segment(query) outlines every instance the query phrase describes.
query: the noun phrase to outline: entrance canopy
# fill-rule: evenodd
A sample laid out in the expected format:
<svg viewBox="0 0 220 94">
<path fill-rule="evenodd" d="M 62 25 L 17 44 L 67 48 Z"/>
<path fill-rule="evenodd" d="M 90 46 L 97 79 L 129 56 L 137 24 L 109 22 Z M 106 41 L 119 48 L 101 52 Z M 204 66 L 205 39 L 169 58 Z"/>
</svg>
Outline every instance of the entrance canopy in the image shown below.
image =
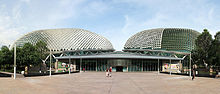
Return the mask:
<svg viewBox="0 0 220 94">
<path fill-rule="evenodd" d="M 122 52 L 118 53 L 112 52 L 114 53 L 104 53 L 100 54 L 86 55 L 79 55 L 67 56 L 55 57 L 55 59 L 70 59 L 68 58 L 73 59 L 105 59 L 103 58 L 108 59 L 155 59 L 170 60 L 183 60 L 183 58 L 170 57 L 162 56 L 151 56 L 138 54 L 130 53 Z"/>
</svg>

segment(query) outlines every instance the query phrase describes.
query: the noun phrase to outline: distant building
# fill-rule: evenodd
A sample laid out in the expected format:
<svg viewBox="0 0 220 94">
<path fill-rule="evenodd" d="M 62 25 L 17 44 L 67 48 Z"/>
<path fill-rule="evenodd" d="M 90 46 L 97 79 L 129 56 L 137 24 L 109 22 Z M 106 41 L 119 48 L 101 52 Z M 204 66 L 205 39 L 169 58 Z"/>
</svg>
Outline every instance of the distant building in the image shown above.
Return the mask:
<svg viewBox="0 0 220 94">
<path fill-rule="evenodd" d="M 188 67 L 188 61 L 186 58 L 195 45 L 195 40 L 200 33 L 196 31 L 191 29 L 173 28 L 159 28 L 157 29 L 145 30 L 134 35 L 128 39 L 124 47 L 123 51 L 115 51 L 111 43 L 105 38 L 99 35 L 86 30 L 80 29 L 56 29 L 40 30 L 29 33 L 25 35 L 16 41 L 17 46 L 22 46 L 28 42 L 32 44 L 36 44 L 39 40 L 46 42 L 49 49 L 52 49 L 53 52 L 57 57 L 54 58 L 57 60 L 55 65 L 57 70 L 63 65 L 67 64 L 70 62 L 72 65 L 73 70 L 82 70 L 84 67 L 86 71 L 105 71 L 107 68 L 112 67 L 113 71 L 130 72 L 156 71 L 161 71 L 184 72 L 184 67 Z"/>
<path fill-rule="evenodd" d="M 190 51 L 193 49 L 194 49 L 195 44 L 195 40 L 200 33 L 196 31 L 191 29 L 173 28 L 158 28 L 160 29 L 155 29 L 145 30 L 134 35 L 128 39 L 124 47 L 124 49 L 152 49 L 163 50 L 180 51 Z"/>
</svg>

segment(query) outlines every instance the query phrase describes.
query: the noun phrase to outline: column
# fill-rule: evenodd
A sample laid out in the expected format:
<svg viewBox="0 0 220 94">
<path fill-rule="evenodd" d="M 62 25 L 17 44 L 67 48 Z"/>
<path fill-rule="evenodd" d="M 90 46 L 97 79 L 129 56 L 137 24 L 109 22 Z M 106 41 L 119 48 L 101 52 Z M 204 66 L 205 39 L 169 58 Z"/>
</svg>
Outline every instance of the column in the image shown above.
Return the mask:
<svg viewBox="0 0 220 94">
<path fill-rule="evenodd" d="M 97 71 L 97 66 L 98 68 L 97 63 L 97 58 L 96 61 L 96 73 Z"/>
<path fill-rule="evenodd" d="M 191 53 L 190 51 L 190 56 L 189 69 L 189 75 L 191 78 Z"/>
<path fill-rule="evenodd" d="M 169 67 L 170 71 L 169 69 L 170 72 L 170 76 L 171 74 L 171 58 L 170 61 L 170 69 Z"/>
<path fill-rule="evenodd" d="M 70 51 L 69 53 L 69 75 L 71 72 L 70 73 L 71 69 L 71 64 L 70 66 L 71 61 L 70 56 Z"/>
<path fill-rule="evenodd" d="M 82 62 L 82 58 L 80 58 L 80 68 L 79 72 L 81 72 L 82 69 L 81 68 L 82 64 L 81 66 Z"/>
<path fill-rule="evenodd" d="M 159 73 L 159 58 L 158 60 L 158 75 Z"/>
<path fill-rule="evenodd" d="M 142 73 L 143 71 L 143 58 L 142 60 Z"/>
</svg>

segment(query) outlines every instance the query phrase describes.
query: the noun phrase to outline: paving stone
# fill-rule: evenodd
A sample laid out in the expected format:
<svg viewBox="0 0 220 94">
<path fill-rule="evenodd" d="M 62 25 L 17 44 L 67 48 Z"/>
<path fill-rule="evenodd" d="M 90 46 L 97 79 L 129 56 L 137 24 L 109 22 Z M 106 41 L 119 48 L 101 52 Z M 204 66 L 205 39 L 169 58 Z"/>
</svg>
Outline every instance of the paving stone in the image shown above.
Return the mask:
<svg viewBox="0 0 220 94">
<path fill-rule="evenodd" d="M 112 77 L 105 77 L 105 72 L 83 72 L 79 73 L 59 75 L 54 75 L 51 77 L 47 76 L 35 77 L 29 77 L 17 79 L 5 78 L 0 78 L 0 94 L 216 94 L 220 93 L 220 79 L 206 78 L 202 77 L 198 77 L 193 81 L 187 76 L 174 75 L 164 74 L 159 74 L 159 75 L 155 72 L 131 72 L 127 73 L 117 72 L 113 72 Z"/>
</svg>

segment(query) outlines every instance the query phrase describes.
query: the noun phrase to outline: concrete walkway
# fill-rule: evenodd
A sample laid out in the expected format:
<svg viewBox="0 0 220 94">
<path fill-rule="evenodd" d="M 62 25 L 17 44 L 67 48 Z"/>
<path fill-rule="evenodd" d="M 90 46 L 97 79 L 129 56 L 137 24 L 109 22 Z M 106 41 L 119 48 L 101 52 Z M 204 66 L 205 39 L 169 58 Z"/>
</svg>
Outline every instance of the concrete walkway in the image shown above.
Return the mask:
<svg viewBox="0 0 220 94">
<path fill-rule="evenodd" d="M 12 77 L 13 78 L 14 77 L 14 73 L 8 72 L 4 72 L 0 71 L 0 77 Z M 24 75 L 17 73 L 16 72 L 16 77 L 19 78 L 24 78 Z"/>
<path fill-rule="evenodd" d="M 206 78 L 196 78 L 193 82 L 189 77 L 185 76 L 174 75 L 162 74 L 157 75 L 157 73 L 151 73 L 147 72 L 141 73 L 113 73 L 113 77 L 105 77 L 105 72 L 84 72 L 82 73 L 75 73 L 70 75 L 66 74 L 62 75 L 55 75 L 51 77 L 46 76 L 38 77 L 20 78 L 15 80 L 8 78 L 0 78 L 0 94 L 216 94 L 220 93 L 220 79 Z"/>
</svg>

